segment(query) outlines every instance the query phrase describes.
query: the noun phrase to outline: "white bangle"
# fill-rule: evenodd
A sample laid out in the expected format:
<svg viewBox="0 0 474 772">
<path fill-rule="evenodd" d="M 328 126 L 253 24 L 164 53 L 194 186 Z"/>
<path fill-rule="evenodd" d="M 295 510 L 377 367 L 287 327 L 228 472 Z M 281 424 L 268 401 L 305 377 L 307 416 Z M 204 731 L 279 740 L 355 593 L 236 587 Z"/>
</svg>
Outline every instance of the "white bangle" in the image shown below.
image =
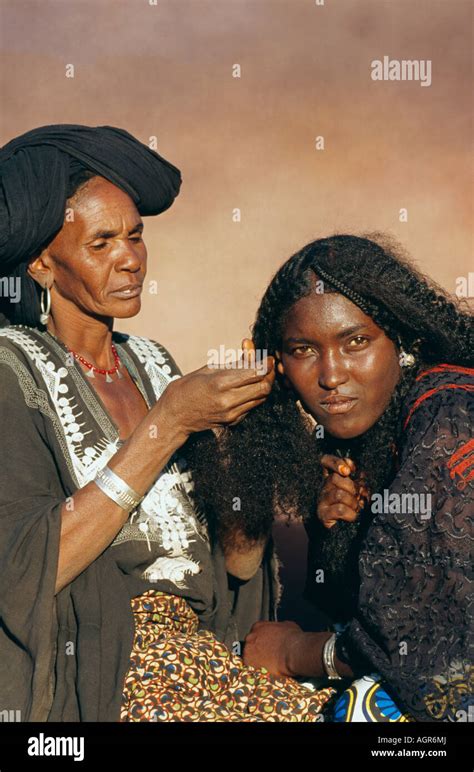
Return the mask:
<svg viewBox="0 0 474 772">
<path fill-rule="evenodd" d="M 137 507 L 143 497 L 138 494 L 106 465 L 104 468 L 98 471 L 94 480 L 97 486 L 111 499 L 126 511 L 130 512 Z"/>
<path fill-rule="evenodd" d="M 328 638 L 323 647 L 322 658 L 327 677 L 331 680 L 342 680 L 342 677 L 338 673 L 336 669 L 334 659 L 335 652 L 336 632 L 329 638 Z"/>
</svg>

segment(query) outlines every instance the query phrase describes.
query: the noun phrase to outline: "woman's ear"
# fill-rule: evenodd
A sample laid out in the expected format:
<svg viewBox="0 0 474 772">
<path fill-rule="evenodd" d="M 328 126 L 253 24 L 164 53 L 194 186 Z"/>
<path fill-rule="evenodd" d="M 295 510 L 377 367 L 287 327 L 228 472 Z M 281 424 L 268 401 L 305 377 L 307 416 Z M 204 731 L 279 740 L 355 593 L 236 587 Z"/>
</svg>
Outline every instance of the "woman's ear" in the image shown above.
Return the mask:
<svg viewBox="0 0 474 772">
<path fill-rule="evenodd" d="M 292 386 L 285 374 L 285 370 L 284 365 L 281 359 L 281 352 L 277 350 L 275 351 L 276 367 L 277 371 L 279 375 L 283 376 L 282 381 L 284 386 L 288 389 L 292 389 Z"/>
<path fill-rule="evenodd" d="M 47 252 L 47 248 L 45 248 L 37 255 L 30 260 L 27 267 L 27 272 L 29 276 L 43 287 L 46 286 L 51 286 L 53 278 L 50 263 L 49 253 Z"/>
<path fill-rule="evenodd" d="M 284 366 L 281 360 L 281 353 L 277 350 L 276 349 L 275 354 L 275 355 L 277 363 L 277 370 L 280 375 L 284 375 L 285 374 L 284 370 Z"/>
</svg>

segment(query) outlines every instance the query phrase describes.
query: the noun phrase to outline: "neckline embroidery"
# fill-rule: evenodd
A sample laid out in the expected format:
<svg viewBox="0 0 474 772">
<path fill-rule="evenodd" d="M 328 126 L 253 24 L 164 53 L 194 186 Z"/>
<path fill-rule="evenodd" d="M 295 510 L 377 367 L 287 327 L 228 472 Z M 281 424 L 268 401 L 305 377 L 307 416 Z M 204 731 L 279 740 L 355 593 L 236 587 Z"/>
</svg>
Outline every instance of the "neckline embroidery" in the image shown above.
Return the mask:
<svg viewBox="0 0 474 772">
<path fill-rule="evenodd" d="M 85 400 L 88 407 L 108 439 L 119 447 L 126 441 L 120 438 L 120 429 L 113 420 L 99 395 L 95 390 L 75 359 L 70 369 L 70 373 L 75 383 Z M 141 376 L 132 359 L 122 344 L 113 340 L 118 352 L 136 386 L 144 399 L 149 410 L 152 406 Z M 48 331 L 45 332 L 57 354 L 65 361 L 69 353 L 64 343 L 58 339 Z"/>
</svg>

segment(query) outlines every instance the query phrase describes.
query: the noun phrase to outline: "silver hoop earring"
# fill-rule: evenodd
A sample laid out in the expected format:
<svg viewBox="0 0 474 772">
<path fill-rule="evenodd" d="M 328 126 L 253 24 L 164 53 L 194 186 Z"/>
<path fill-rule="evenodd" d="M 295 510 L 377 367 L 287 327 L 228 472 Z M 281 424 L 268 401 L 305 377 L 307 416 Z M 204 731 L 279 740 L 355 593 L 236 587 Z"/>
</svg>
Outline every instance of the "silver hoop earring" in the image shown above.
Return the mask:
<svg viewBox="0 0 474 772">
<path fill-rule="evenodd" d="M 45 326 L 46 326 L 49 319 L 51 307 L 51 296 L 50 287 L 46 286 L 42 288 L 40 301 L 41 307 L 40 323 Z M 46 294 L 46 309 L 45 307 L 44 298 L 44 294 Z"/>
</svg>

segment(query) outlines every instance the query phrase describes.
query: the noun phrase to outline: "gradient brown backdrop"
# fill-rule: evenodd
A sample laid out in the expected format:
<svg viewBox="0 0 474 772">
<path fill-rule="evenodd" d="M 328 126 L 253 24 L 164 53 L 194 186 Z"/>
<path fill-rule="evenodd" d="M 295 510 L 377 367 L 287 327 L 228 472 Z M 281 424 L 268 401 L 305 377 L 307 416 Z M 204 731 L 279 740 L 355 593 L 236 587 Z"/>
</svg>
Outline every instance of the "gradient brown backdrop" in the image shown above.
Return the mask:
<svg viewBox="0 0 474 772">
<path fill-rule="evenodd" d="M 37 125 L 62 122 L 121 125 L 145 142 L 156 135 L 159 151 L 183 170 L 183 191 L 172 208 L 160 217 L 147 220 L 145 233 L 149 252 L 148 279 L 158 281 L 158 295 L 144 294 L 141 315 L 116 325 L 117 329 L 157 338 L 170 349 L 185 372 L 204 364 L 208 349 L 222 345 L 238 347 L 253 320 L 258 301 L 270 277 L 283 260 L 309 240 L 338 231 L 386 230 L 402 241 L 421 267 L 453 292 L 457 276 L 468 274 L 472 250 L 470 227 L 472 196 L 469 157 L 472 82 L 469 33 L 472 4 L 464 0 L 329 0 L 319 7 L 314 0 L 158 0 L 155 6 L 143 0 L 1 0 L 1 94 L 3 106 L 0 133 L 1 143 Z M 398 59 L 432 59 L 432 86 L 423 88 L 418 82 L 372 82 L 369 63 L 386 55 Z M 325 151 L 315 150 L 315 136 L 324 135 Z M 408 223 L 399 223 L 399 209 L 408 208 Z M 242 222 L 232 222 L 232 210 L 241 208 Z M 65 78 L 67 64 L 75 65 L 75 78 Z M 232 66 L 241 65 L 241 78 L 232 78 Z"/>
</svg>

